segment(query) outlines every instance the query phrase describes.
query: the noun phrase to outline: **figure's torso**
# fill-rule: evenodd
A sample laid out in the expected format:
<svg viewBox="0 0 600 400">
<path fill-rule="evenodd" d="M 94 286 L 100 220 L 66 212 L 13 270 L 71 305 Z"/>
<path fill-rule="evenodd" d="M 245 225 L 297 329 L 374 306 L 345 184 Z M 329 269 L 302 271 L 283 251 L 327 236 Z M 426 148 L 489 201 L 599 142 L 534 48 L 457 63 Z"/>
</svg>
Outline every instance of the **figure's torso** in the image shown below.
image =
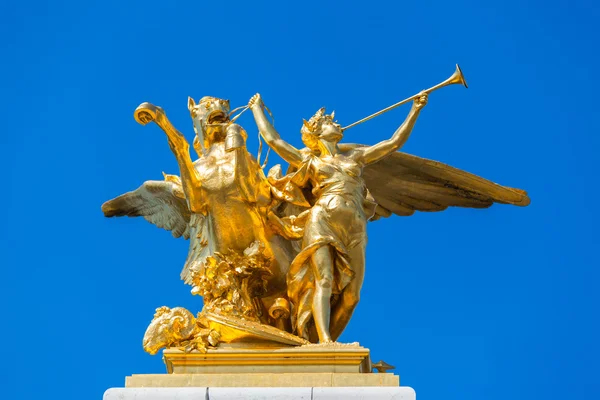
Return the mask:
<svg viewBox="0 0 600 400">
<path fill-rule="evenodd" d="M 210 197 L 216 196 L 220 197 L 234 195 L 236 191 L 236 159 L 235 152 L 223 152 L 220 154 L 212 155 L 208 155 L 201 158 L 194 163 L 195 168 L 199 175 L 201 186 L 202 195 Z"/>
<path fill-rule="evenodd" d="M 266 217 L 261 211 L 257 203 L 263 200 L 262 187 L 257 183 L 263 175 L 258 165 L 244 147 L 230 152 L 222 151 L 210 152 L 196 161 L 194 165 L 199 174 L 201 185 L 199 189 L 204 205 L 205 212 L 213 237 L 215 251 L 225 253 L 231 250 L 241 253 L 255 241 L 259 239 L 265 246 L 264 255 L 271 259 L 271 266 L 273 275 L 270 279 L 271 291 L 276 292 L 285 289 L 285 274 L 293 257 L 289 243 L 273 233 L 265 222 Z"/>
<path fill-rule="evenodd" d="M 352 158 L 342 154 L 333 156 L 315 157 L 310 160 L 310 179 L 313 187 L 312 193 L 315 197 L 315 201 L 310 213 L 305 229 L 303 240 L 303 246 L 333 238 L 345 247 L 351 248 L 366 241 L 366 223 L 365 200 L 368 193 L 362 176 L 362 166 Z"/>
<path fill-rule="evenodd" d="M 333 156 L 313 157 L 311 164 L 310 178 L 313 188 L 312 193 L 320 200 L 316 201 L 325 201 L 325 197 L 332 196 L 340 196 L 346 200 L 356 202 L 362 209 L 362 202 L 366 195 L 366 187 L 362 176 L 362 166 L 352 158 L 339 153 Z"/>
</svg>

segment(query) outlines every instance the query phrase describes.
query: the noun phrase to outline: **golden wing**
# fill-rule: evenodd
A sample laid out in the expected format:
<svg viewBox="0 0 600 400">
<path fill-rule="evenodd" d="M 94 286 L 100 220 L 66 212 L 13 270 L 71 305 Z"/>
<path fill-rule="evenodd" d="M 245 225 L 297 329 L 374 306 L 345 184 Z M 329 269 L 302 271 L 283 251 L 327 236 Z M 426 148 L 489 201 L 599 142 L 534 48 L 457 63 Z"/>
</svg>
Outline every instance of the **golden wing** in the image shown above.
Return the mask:
<svg viewBox="0 0 600 400">
<path fill-rule="evenodd" d="M 192 271 L 202 266 L 206 258 L 214 253 L 214 246 L 216 241 L 208 224 L 207 218 L 203 215 L 190 212 L 182 187 L 180 178 L 175 175 L 165 175 L 165 181 L 146 181 L 138 189 L 124 194 L 106 202 L 102 206 L 102 211 L 106 217 L 116 217 L 125 216 L 132 217 L 141 216 L 156 226 L 170 231 L 175 238 L 183 237 L 190 240 L 190 246 L 185 264 L 180 276 L 187 284 L 191 284 Z"/>
<path fill-rule="evenodd" d="M 451 207 L 486 208 L 495 203 L 510 204 L 520 206 L 526 206 L 531 202 L 525 191 L 518 189 L 502 186 L 470 173 L 439 162 L 418 157 L 401 152 L 396 152 L 376 163 L 366 166 L 363 171 L 363 177 L 370 192 L 378 205 L 373 219 L 390 216 L 392 213 L 401 216 L 410 216 L 416 211 L 424 211 L 428 212 L 441 211 Z M 345 150 L 362 145 L 345 145 Z"/>
<path fill-rule="evenodd" d="M 191 214 L 179 182 L 166 180 L 167 181 L 146 181 L 138 189 L 124 194 L 106 202 L 102 206 L 102 211 L 106 217 L 112 217 L 127 216 L 132 217 L 141 216 L 158 227 L 171 231 L 172 235 L 177 238 L 183 236 L 185 240 L 189 238 L 189 224 Z"/>
</svg>

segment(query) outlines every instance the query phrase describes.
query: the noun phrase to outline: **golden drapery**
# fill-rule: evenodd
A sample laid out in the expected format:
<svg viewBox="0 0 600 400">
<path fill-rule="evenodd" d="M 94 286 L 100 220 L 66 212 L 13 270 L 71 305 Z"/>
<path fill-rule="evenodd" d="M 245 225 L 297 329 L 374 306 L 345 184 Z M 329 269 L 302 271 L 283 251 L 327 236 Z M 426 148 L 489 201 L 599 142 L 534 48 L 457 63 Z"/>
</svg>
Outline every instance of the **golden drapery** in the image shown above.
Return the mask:
<svg viewBox="0 0 600 400">
<path fill-rule="evenodd" d="M 288 229 L 296 234 L 293 239 L 302 239 L 301 250 L 291 263 L 287 276 L 287 294 L 292 306 L 291 319 L 293 332 L 313 342 L 318 341 L 315 330 L 311 325 L 313 297 L 315 289 L 315 273 L 310 261 L 312 255 L 319 249 L 326 246 L 331 247 L 334 263 L 332 289 L 332 309 L 337 306 L 337 297 L 352 280 L 355 274 L 352 268 L 352 262 L 347 251 L 355 246 L 366 245 L 366 221 L 373 213 L 376 205 L 367 191 L 357 199 L 355 194 L 344 193 L 343 188 L 331 187 L 327 193 L 311 198 L 315 194 L 315 190 L 310 190 L 310 175 L 314 163 L 320 161 L 317 156 L 311 153 L 305 153 L 304 161 L 298 169 L 281 178 L 275 173 L 269 173 L 269 179 L 274 195 L 290 204 L 285 215 L 295 212 L 299 215 L 287 215 L 281 219 L 284 224 L 290 225 Z M 350 227 L 338 219 L 323 205 L 336 195 L 345 198 L 352 204 L 354 209 L 361 208 L 359 223 Z M 356 177 L 357 181 L 362 178 Z"/>
</svg>

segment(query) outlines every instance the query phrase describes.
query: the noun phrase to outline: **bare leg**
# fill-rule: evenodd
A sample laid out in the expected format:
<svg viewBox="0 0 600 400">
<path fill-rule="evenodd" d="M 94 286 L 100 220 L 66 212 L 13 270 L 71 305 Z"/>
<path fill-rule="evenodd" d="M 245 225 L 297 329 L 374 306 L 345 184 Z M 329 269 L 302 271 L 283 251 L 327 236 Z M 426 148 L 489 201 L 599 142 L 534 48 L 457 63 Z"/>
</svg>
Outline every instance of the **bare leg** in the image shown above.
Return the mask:
<svg viewBox="0 0 600 400">
<path fill-rule="evenodd" d="M 359 245 L 350 250 L 349 254 L 351 261 L 352 270 L 355 272 L 355 276 L 349 284 L 344 289 L 331 317 L 330 330 L 332 339 L 336 341 L 347 325 L 360 299 L 360 291 L 363 283 L 365 270 L 365 245 Z"/>
<path fill-rule="evenodd" d="M 311 257 L 311 266 L 315 275 L 315 290 L 312 307 L 313 316 L 318 334 L 320 343 L 324 343 L 332 341 L 329 331 L 331 308 L 330 310 L 330 304 L 332 291 L 333 275 L 333 259 L 330 246 L 324 246 L 315 251 Z"/>
</svg>

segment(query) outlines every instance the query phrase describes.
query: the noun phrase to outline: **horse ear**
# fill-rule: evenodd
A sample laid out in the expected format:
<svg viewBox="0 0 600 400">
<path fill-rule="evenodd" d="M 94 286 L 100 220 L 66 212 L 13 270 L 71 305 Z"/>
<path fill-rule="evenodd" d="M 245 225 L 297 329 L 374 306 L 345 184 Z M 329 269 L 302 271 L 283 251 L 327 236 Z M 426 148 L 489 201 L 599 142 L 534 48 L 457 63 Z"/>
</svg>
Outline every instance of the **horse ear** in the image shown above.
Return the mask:
<svg viewBox="0 0 600 400">
<path fill-rule="evenodd" d="M 312 130 L 312 128 L 308 122 L 304 119 L 303 118 L 303 123 L 304 127 L 310 131 Z"/>
<path fill-rule="evenodd" d="M 333 121 L 335 118 L 335 111 L 333 111 L 330 116 Z"/>
<path fill-rule="evenodd" d="M 188 98 L 188 110 L 191 112 L 193 108 L 194 108 L 196 104 L 193 98 L 189 97 Z"/>
</svg>

